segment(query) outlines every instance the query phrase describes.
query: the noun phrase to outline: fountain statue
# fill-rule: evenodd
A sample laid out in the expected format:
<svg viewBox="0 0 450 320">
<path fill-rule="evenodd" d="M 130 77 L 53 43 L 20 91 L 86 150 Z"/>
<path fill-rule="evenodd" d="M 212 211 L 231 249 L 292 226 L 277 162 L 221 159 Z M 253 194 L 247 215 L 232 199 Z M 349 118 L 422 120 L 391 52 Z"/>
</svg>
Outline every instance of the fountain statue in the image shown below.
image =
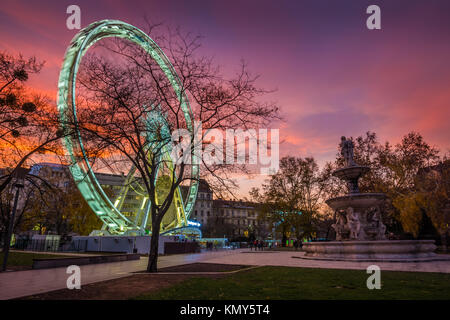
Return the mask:
<svg viewBox="0 0 450 320">
<path fill-rule="evenodd" d="M 344 160 L 345 166 L 334 171 L 333 175 L 346 182 L 348 190 L 347 195 L 329 199 L 325 202 L 335 211 L 336 221 L 332 226 L 336 234 L 336 241 L 314 242 L 304 243 L 305 259 L 317 259 L 355 261 L 420 261 L 437 260 L 437 255 L 433 252 L 436 248 L 433 240 L 386 240 L 386 227 L 382 220 L 382 210 L 387 196 L 383 193 L 360 193 L 358 185 L 358 179 L 371 170 L 368 166 L 359 166 L 354 160 L 354 146 L 353 141 L 341 136 L 340 150 Z"/>
<path fill-rule="evenodd" d="M 344 136 L 341 137 L 341 142 L 340 146 L 341 150 L 341 155 L 344 157 L 345 163 L 347 167 L 356 165 L 353 159 L 354 154 L 353 151 L 354 145 L 352 140 L 348 139 Z"/>
</svg>

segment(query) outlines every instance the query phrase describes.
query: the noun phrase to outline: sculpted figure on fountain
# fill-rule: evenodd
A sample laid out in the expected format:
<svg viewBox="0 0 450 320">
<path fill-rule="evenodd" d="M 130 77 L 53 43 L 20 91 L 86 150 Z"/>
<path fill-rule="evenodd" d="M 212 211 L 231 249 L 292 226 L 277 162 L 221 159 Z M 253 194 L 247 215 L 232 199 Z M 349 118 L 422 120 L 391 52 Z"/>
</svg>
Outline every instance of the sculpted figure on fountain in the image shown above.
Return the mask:
<svg viewBox="0 0 450 320">
<path fill-rule="evenodd" d="M 350 234 L 349 236 L 351 240 L 355 240 L 359 239 L 360 232 L 361 228 L 361 224 L 360 220 L 359 215 L 352 207 L 348 207 L 346 211 L 348 229 L 350 230 Z"/>
<path fill-rule="evenodd" d="M 336 234 L 336 240 L 339 241 L 346 240 L 348 232 L 349 232 L 347 225 L 347 223 L 344 215 L 339 212 L 337 214 L 337 219 L 336 223 L 332 225 L 332 228 L 335 230 Z"/>
<path fill-rule="evenodd" d="M 368 215 L 371 215 L 370 220 L 367 226 L 373 230 L 374 230 L 373 235 L 374 239 L 372 240 L 385 240 L 386 238 L 386 227 L 383 223 L 382 221 L 380 208 L 377 206 L 369 209 Z"/>
<path fill-rule="evenodd" d="M 342 136 L 341 139 L 340 147 L 341 151 L 341 154 L 344 158 L 346 167 L 355 166 L 357 165 L 354 161 L 354 145 L 352 141 L 353 140 L 348 139 L 347 140 L 345 136 Z"/>
</svg>

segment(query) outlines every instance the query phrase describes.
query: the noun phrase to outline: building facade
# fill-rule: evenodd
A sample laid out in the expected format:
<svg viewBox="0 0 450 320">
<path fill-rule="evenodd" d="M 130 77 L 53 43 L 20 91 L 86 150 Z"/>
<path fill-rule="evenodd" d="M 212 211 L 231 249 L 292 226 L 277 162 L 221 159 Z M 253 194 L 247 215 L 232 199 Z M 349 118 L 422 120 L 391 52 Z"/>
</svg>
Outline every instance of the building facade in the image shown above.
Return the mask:
<svg viewBox="0 0 450 320">
<path fill-rule="evenodd" d="M 258 218 L 259 212 L 258 214 L 257 204 L 249 202 L 223 200 L 219 199 L 214 201 L 213 206 L 214 218 L 209 220 L 212 225 L 208 226 L 211 230 L 211 232 L 216 234 L 218 237 L 222 230 L 229 239 L 240 239 L 240 241 L 247 239 L 264 239 L 268 237 L 270 227 L 268 223 L 259 219 Z"/>
<path fill-rule="evenodd" d="M 209 217 L 212 217 L 213 209 L 213 193 L 208 183 L 204 180 L 200 180 L 198 189 L 197 198 L 195 204 L 194 209 L 189 219 L 198 222 L 203 226 L 207 225 Z"/>
<path fill-rule="evenodd" d="M 247 239 L 260 238 L 266 238 L 270 235 L 271 229 L 268 223 L 259 220 L 257 205 L 250 202 L 225 200 L 219 199 L 214 199 L 212 190 L 206 181 L 201 180 L 199 184 L 199 188 L 195 207 L 190 219 L 200 223 L 202 231 L 204 237 L 213 238 L 227 238 L 231 240 L 236 239 L 243 241 Z"/>
</svg>

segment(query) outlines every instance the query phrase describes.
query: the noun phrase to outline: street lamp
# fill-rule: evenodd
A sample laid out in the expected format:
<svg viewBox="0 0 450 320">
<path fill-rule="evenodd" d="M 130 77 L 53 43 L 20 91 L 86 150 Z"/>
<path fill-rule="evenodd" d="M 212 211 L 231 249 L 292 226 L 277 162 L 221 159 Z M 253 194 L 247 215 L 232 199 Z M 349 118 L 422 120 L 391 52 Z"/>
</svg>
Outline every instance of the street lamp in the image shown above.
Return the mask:
<svg viewBox="0 0 450 320">
<path fill-rule="evenodd" d="M 24 186 L 24 180 L 26 175 L 30 170 L 25 168 L 20 167 L 15 170 L 12 174 L 15 180 L 14 187 L 16 187 L 16 191 L 14 201 L 13 209 L 11 214 L 9 223 L 9 227 L 7 231 L 7 235 L 4 256 L 3 260 L 2 271 L 6 271 L 7 261 L 9 253 L 11 239 L 14 226 L 14 223 L 20 191 Z"/>
</svg>

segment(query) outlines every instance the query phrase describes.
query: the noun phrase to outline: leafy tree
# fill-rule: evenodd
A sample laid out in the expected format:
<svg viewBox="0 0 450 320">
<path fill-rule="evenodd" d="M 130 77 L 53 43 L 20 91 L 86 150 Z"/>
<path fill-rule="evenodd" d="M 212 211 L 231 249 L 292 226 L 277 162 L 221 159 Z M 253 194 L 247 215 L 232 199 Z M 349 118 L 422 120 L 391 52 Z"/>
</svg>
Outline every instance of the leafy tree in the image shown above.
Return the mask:
<svg viewBox="0 0 450 320">
<path fill-rule="evenodd" d="M 11 222 L 11 214 L 13 207 L 13 199 L 16 192 L 15 187 L 9 185 L 0 195 L 0 234 L 2 235 L 1 240 L 3 244 L 3 252 L 5 252 L 9 249 L 7 247 L 9 244 L 7 238 L 8 232 L 8 228 Z M 30 224 L 30 217 L 26 213 L 33 205 L 34 197 L 32 196 L 34 192 L 31 188 L 26 188 L 19 191 L 23 200 L 18 207 L 16 213 L 15 218 L 13 224 L 13 230 L 23 229 Z"/>
<path fill-rule="evenodd" d="M 216 237 L 223 237 L 224 235 L 228 236 L 228 237 L 233 235 L 233 231 L 235 228 L 232 223 L 228 223 L 226 218 L 221 216 L 214 215 L 210 217 L 208 217 L 207 222 L 205 226 L 202 231 L 203 235 L 203 237 L 215 238 Z"/>
<path fill-rule="evenodd" d="M 424 170 L 426 172 L 419 174 L 418 189 L 425 193 L 430 204 L 428 207 L 427 213 L 436 229 L 441 236 L 444 244 L 446 243 L 445 235 L 448 235 L 450 222 L 450 160 L 445 156 L 442 162 L 435 166 L 429 167 Z"/>
<path fill-rule="evenodd" d="M 61 235 L 66 235 L 70 233 L 76 233 L 82 235 L 88 235 L 93 230 L 101 228 L 101 224 L 84 199 L 75 184 L 66 167 L 62 166 L 56 173 L 52 169 L 44 167 L 38 172 L 42 182 L 31 190 L 30 198 L 30 204 L 24 214 L 28 223 L 23 226 L 22 230 L 26 230 L 37 229 L 42 234 L 50 232 Z"/>
<path fill-rule="evenodd" d="M 294 231 L 297 239 L 301 241 L 304 237 L 311 237 L 315 230 L 313 221 L 317 215 L 327 187 L 328 180 L 327 171 L 320 172 L 318 165 L 313 158 L 305 158 L 285 157 L 280 160 L 280 169 L 278 173 L 271 175 L 267 182 L 262 187 L 262 191 L 255 189 L 252 190 L 252 196 L 264 204 L 262 210 L 264 217 L 277 225 L 278 229 L 282 232 L 284 241 L 288 232 Z"/>
<path fill-rule="evenodd" d="M 450 216 L 450 162 L 446 160 L 434 166 L 429 166 L 421 169 L 416 176 L 414 185 L 409 191 L 397 197 L 394 201 L 394 205 L 399 211 L 399 216 L 405 231 L 409 232 L 417 237 L 426 218 L 430 219 L 435 229 L 441 237 L 441 242 L 445 249 L 447 232 L 449 232 Z"/>
</svg>

